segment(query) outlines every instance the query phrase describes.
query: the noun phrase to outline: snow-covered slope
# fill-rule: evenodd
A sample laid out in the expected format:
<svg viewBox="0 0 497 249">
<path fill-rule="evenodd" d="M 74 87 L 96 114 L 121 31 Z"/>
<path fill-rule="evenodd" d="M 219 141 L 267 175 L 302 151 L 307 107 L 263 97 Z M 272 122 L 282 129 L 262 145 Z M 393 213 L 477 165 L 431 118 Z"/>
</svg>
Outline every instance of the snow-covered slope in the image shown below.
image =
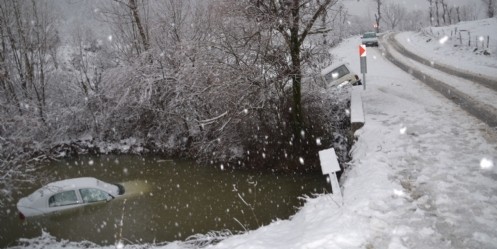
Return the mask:
<svg viewBox="0 0 497 249">
<path fill-rule="evenodd" d="M 365 16 L 370 15 L 371 18 L 374 18 L 374 14 L 376 10 L 376 0 L 342 0 L 350 15 L 357 16 Z M 400 4 L 400 6 L 404 7 L 409 11 L 422 10 L 428 12 L 429 6 L 429 2 L 425 0 L 381 0 L 382 4 L 385 5 L 392 3 Z M 450 6 L 459 6 L 472 5 L 475 10 L 480 12 L 483 14 L 479 18 L 483 18 L 485 7 L 484 1 L 476 0 L 471 1 L 465 0 L 444 0 Z"/>
<path fill-rule="evenodd" d="M 363 94 L 366 117 L 366 124 L 359 132 L 359 141 L 354 145 L 352 166 L 343 179 L 344 206 L 340 208 L 329 196 L 322 196 L 309 202 L 292 220 L 278 222 L 244 235 L 235 236 L 220 243 L 212 248 L 495 248 L 497 244 L 497 199 L 494 195 L 497 187 L 497 172 L 493 165 L 497 151 L 495 132 L 468 115 L 458 107 L 386 61 L 379 50 L 373 48 L 368 50 L 368 76 L 367 89 Z M 359 70 L 357 50 L 358 38 L 346 40 L 340 47 L 333 50 L 337 57 Z"/>
<path fill-rule="evenodd" d="M 497 78 L 497 18 L 491 18 L 474 21 L 464 22 L 449 26 L 434 28 L 426 28 L 418 32 L 407 32 L 397 35 L 397 39 L 401 41 L 407 49 L 423 57 L 431 60 L 435 63 L 440 63 L 451 66 L 458 69 L 465 70 L 495 78 Z"/>
</svg>

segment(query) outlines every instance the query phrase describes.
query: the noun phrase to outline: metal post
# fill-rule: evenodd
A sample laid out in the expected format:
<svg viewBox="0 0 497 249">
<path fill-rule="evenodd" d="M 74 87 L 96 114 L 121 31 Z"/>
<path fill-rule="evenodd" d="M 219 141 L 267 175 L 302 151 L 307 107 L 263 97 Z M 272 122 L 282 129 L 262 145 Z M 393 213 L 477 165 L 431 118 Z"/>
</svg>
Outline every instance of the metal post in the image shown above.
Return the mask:
<svg viewBox="0 0 497 249">
<path fill-rule="evenodd" d="M 363 89 L 366 90 L 366 76 L 365 75 L 367 74 L 363 73 Z"/>
<path fill-rule="evenodd" d="M 363 85 L 364 91 L 366 88 L 366 79 L 365 75 L 367 72 L 367 57 L 365 56 L 361 56 L 360 58 L 361 72 L 363 75 Z"/>
</svg>

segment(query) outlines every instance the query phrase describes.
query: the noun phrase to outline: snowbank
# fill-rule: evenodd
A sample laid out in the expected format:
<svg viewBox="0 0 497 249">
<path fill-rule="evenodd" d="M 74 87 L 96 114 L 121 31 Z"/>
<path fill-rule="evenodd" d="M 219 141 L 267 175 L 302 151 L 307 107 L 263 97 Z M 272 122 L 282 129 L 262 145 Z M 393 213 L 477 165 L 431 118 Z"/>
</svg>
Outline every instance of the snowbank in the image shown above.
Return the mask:
<svg viewBox="0 0 497 249">
<path fill-rule="evenodd" d="M 493 194 L 496 190 L 497 172 L 492 165 L 497 153 L 495 132 L 477 120 L 469 116 L 458 107 L 386 61 L 379 50 L 372 48 L 368 54 L 368 90 L 363 94 L 366 116 L 366 124 L 359 132 L 359 139 L 353 149 L 353 159 L 349 170 L 342 179 L 345 205 L 339 208 L 328 195 L 311 200 L 290 220 L 277 222 L 246 234 L 232 237 L 210 248 L 496 248 L 497 233 L 494 229 L 497 225 L 497 199 Z M 340 47 L 333 50 L 337 57 L 359 69 L 359 59 L 357 53 L 358 38 L 345 41 Z"/>
<path fill-rule="evenodd" d="M 397 38 L 407 49 L 438 64 L 439 63 L 460 69 L 478 73 L 490 77 L 497 78 L 497 18 L 491 18 L 474 21 L 463 22 L 456 24 L 443 27 L 435 27 L 425 28 L 419 32 L 407 32 L 399 34 Z"/>
</svg>

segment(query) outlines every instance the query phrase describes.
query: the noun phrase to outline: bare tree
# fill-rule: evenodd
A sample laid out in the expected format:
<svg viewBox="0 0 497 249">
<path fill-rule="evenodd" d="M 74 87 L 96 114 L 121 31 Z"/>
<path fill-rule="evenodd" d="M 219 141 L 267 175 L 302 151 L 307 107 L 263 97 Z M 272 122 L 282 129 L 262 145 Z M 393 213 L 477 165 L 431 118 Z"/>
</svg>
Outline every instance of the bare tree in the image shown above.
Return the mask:
<svg viewBox="0 0 497 249">
<path fill-rule="evenodd" d="M 404 7 L 397 3 L 390 3 L 392 4 L 387 4 L 384 8 L 384 21 L 389 25 L 391 30 L 395 30 L 406 16 L 406 11 Z"/>
<path fill-rule="evenodd" d="M 292 98 L 293 102 L 292 117 L 292 125 L 294 133 L 298 138 L 304 126 L 301 101 L 302 70 L 303 62 L 307 59 L 305 54 L 303 54 L 303 47 L 310 35 L 320 33 L 316 29 L 315 24 L 319 17 L 324 14 L 328 8 L 337 3 L 337 0 L 309 1 L 296 0 L 288 1 L 257 0 L 250 0 L 248 3 L 254 11 L 254 18 L 261 20 L 274 29 L 280 34 L 286 46 L 286 53 L 290 59 L 288 65 L 289 73 L 292 83 Z"/>
<path fill-rule="evenodd" d="M 441 0 L 435 0 L 435 14 L 437 23 L 437 27 L 440 26 L 440 18 L 439 13 L 440 15 L 439 8 L 439 3 L 440 5 L 439 1 Z"/>
<path fill-rule="evenodd" d="M 108 39 L 115 39 L 115 48 L 128 58 L 133 58 L 148 50 L 150 47 L 149 32 L 149 1 L 137 0 L 107 0 L 102 7 L 101 13 L 105 21 L 109 23 L 113 32 L 113 36 Z"/>
<path fill-rule="evenodd" d="M 416 31 L 423 27 L 430 24 L 426 21 L 423 22 L 423 19 L 420 19 L 421 16 L 425 15 L 425 12 L 420 10 L 416 10 L 414 11 L 409 11 L 404 14 L 404 18 L 402 18 L 402 20 L 399 24 L 399 29 L 402 30 L 407 30 Z"/>
<path fill-rule="evenodd" d="M 429 3 L 429 16 L 430 26 L 433 26 L 433 18 L 434 20 L 433 13 L 433 0 L 427 0 Z"/>
<path fill-rule="evenodd" d="M 36 110 L 41 121 L 45 122 L 45 111 L 47 103 L 47 95 L 46 90 L 50 80 L 49 73 L 55 69 L 56 58 L 49 58 L 56 55 L 52 52 L 59 44 L 59 39 L 57 30 L 55 29 L 58 18 L 48 1 L 30 1 L 26 0 L 22 1 L 7 0 L 0 2 L 0 6 L 2 29 L 2 54 L 3 66 L 6 70 L 2 78 L 2 87 L 8 91 L 4 92 L 9 95 L 5 98 L 19 107 L 19 113 L 22 114 L 21 108 L 22 103 L 29 103 L 33 102 Z"/>
<path fill-rule="evenodd" d="M 473 5 L 465 5 L 460 7 L 460 17 L 461 21 L 468 21 L 477 20 L 479 17 L 479 12 L 477 8 Z"/>
<path fill-rule="evenodd" d="M 382 13 L 381 15 L 382 5 L 382 0 L 374 0 L 374 1 L 376 4 L 376 10 L 377 10 L 375 14 L 375 24 L 376 32 L 379 33 L 380 31 L 380 23 L 382 19 Z"/>
<path fill-rule="evenodd" d="M 440 2 L 440 4 L 442 9 L 442 13 L 441 15 L 444 26 L 447 23 L 446 18 L 446 13 L 445 0 L 439 0 Z"/>
<path fill-rule="evenodd" d="M 137 29 L 140 36 L 143 47 L 145 51 L 149 49 L 150 45 L 148 39 L 145 29 L 144 25 L 142 23 L 142 18 L 141 18 L 136 0 L 129 0 L 127 5 L 125 4 L 130 10 L 132 14 L 134 23 L 135 23 Z M 118 0 L 114 0 L 118 2 L 120 1 Z"/>
<path fill-rule="evenodd" d="M 496 4 L 495 5 L 496 0 L 482 0 L 485 4 L 487 7 L 486 6 L 487 12 L 487 17 L 490 18 L 494 17 L 495 16 Z"/>
</svg>

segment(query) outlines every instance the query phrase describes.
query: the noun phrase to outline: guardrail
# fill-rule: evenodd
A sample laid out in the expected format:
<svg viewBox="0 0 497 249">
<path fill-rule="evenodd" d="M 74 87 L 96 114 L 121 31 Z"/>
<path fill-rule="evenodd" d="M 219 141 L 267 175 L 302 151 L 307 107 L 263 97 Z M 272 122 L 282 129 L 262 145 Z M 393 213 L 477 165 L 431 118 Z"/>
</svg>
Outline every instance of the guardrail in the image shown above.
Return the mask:
<svg viewBox="0 0 497 249">
<path fill-rule="evenodd" d="M 354 133 L 363 126 L 365 122 L 365 118 L 363 106 L 362 98 L 361 94 L 363 90 L 362 86 L 355 86 L 352 88 L 351 99 L 351 125 L 352 133 Z"/>
</svg>

